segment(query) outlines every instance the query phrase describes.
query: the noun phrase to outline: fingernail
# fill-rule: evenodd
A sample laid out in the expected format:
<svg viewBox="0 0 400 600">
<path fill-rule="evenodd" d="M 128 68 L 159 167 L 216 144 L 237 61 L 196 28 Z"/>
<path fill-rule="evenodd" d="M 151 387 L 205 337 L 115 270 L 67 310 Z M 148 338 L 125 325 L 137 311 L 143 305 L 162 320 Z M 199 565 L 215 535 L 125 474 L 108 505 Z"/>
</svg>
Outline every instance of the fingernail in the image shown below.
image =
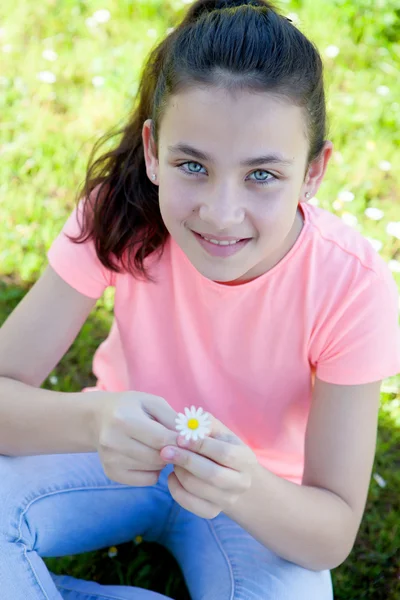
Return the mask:
<svg viewBox="0 0 400 600">
<path fill-rule="evenodd" d="M 175 457 L 176 455 L 176 451 L 172 448 L 168 448 L 163 451 L 163 457 L 167 459 L 171 459 Z"/>
</svg>

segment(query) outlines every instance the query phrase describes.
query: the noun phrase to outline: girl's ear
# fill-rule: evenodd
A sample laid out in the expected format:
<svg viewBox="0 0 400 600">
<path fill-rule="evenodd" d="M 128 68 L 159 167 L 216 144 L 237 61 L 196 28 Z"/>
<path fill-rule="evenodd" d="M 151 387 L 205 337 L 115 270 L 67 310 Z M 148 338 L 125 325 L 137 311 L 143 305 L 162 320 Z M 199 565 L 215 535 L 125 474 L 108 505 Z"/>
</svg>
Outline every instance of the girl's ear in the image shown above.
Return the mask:
<svg viewBox="0 0 400 600">
<path fill-rule="evenodd" d="M 142 134 L 143 145 L 144 151 L 144 155 L 146 166 L 146 171 L 149 178 L 153 183 L 157 183 L 158 177 L 158 160 L 156 154 L 156 149 L 154 140 L 152 134 L 151 130 L 152 126 L 152 119 L 148 119 L 143 123 Z M 156 179 L 152 178 L 152 174 L 156 174 Z"/>
<path fill-rule="evenodd" d="M 315 196 L 321 184 L 327 168 L 328 163 L 331 157 L 333 150 L 333 145 L 331 141 L 326 141 L 320 155 L 310 163 L 301 191 L 301 195 L 305 196 L 306 192 L 310 192 L 310 197 Z"/>
</svg>

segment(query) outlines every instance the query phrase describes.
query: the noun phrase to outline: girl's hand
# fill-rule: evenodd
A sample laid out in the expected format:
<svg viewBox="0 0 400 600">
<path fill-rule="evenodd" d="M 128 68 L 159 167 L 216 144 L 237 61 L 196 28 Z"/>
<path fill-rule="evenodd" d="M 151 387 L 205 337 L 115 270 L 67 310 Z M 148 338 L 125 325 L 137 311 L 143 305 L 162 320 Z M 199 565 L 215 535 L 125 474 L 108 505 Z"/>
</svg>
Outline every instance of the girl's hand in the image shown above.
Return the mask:
<svg viewBox="0 0 400 600">
<path fill-rule="evenodd" d="M 180 435 L 177 440 L 178 446 L 168 446 L 162 449 L 160 455 L 165 463 L 172 463 L 176 466 L 168 478 L 168 485 L 171 495 L 183 508 L 203 518 L 210 519 L 214 518 L 222 511 L 228 511 L 251 486 L 253 476 L 259 465 L 254 452 L 247 446 L 232 432 L 219 421 L 210 415 L 212 422 L 212 430 L 210 436 L 198 441 L 187 441 Z M 169 451 L 175 454 L 171 457 L 167 456 Z"/>
<path fill-rule="evenodd" d="M 111 393 L 105 392 L 101 399 L 95 416 L 94 433 L 95 446 L 98 452 L 105 474 L 114 481 L 131 486 L 150 486 L 156 484 L 161 470 L 165 467 L 165 463 L 160 457 L 160 451 L 166 444 L 176 444 L 177 434 L 175 427 L 175 420 L 177 414 L 164 398 L 142 392 L 129 391 L 120 393 Z"/>
</svg>

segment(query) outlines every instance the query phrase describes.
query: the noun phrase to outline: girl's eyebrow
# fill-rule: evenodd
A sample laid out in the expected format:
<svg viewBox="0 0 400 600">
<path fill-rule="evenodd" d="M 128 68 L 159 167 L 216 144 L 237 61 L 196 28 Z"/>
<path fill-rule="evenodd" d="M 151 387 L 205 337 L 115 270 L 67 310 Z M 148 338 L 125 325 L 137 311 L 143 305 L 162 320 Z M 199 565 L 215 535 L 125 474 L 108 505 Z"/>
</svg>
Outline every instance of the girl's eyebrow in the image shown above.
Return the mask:
<svg viewBox="0 0 400 600">
<path fill-rule="evenodd" d="M 268 154 L 263 156 L 246 159 L 240 163 L 240 166 L 257 166 L 261 164 L 270 163 L 286 165 L 293 165 L 293 161 L 277 153 L 275 154 Z M 182 153 L 191 155 L 201 160 L 204 160 L 209 162 L 213 162 L 213 157 L 187 144 L 179 143 L 172 146 L 168 146 L 168 150 L 172 153 Z"/>
</svg>

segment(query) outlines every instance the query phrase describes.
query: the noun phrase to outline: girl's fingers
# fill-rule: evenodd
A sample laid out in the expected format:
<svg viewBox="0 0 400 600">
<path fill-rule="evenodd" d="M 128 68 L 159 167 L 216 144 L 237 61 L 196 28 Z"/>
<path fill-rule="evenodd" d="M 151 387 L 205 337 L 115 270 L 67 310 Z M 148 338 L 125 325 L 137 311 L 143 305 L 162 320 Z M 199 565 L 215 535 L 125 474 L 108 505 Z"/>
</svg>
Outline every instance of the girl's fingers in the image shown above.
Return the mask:
<svg viewBox="0 0 400 600">
<path fill-rule="evenodd" d="M 128 435 L 132 440 L 136 440 L 156 450 L 161 450 L 161 448 L 169 444 L 176 444 L 176 441 L 178 433 L 167 428 L 163 425 L 152 419 L 148 416 L 144 414 L 143 418 L 138 418 L 133 422 L 129 423 L 129 427 L 126 431 Z"/>
<path fill-rule="evenodd" d="M 239 497 L 240 493 L 239 491 L 237 495 L 233 495 L 231 491 L 217 488 L 198 478 L 181 467 L 175 465 L 174 472 L 177 478 L 184 489 L 194 495 L 202 499 L 212 503 L 216 506 L 227 506 Z"/>
<path fill-rule="evenodd" d="M 164 458 L 165 462 L 170 462 L 183 468 L 202 480 L 206 481 L 210 484 L 223 489 L 229 490 L 231 489 L 236 490 L 240 489 L 243 477 L 239 472 L 229 468 L 224 467 L 199 454 L 181 448 L 167 447 L 162 450 L 160 454 L 161 458 Z M 165 455 L 170 448 L 175 453 L 175 457 L 169 458 Z"/>
<path fill-rule="evenodd" d="M 222 511 L 219 507 L 207 500 L 195 496 L 186 490 L 184 488 L 179 481 L 175 473 L 173 471 L 168 477 L 168 487 L 172 497 L 180 506 L 202 518 L 211 519 L 217 516 Z"/>
<path fill-rule="evenodd" d="M 160 457 L 159 451 L 149 447 L 142 443 L 128 438 L 124 438 L 118 442 L 118 446 L 108 450 L 107 454 L 110 458 L 110 461 L 121 464 L 125 468 L 135 468 L 135 465 L 140 465 L 140 469 L 147 470 L 161 469 L 165 467 L 165 462 Z"/>
<path fill-rule="evenodd" d="M 119 469 L 106 474 L 111 480 L 125 485 L 141 487 L 154 486 L 158 481 L 159 475 L 160 475 L 159 471 L 128 471 L 123 469 Z"/>
</svg>

